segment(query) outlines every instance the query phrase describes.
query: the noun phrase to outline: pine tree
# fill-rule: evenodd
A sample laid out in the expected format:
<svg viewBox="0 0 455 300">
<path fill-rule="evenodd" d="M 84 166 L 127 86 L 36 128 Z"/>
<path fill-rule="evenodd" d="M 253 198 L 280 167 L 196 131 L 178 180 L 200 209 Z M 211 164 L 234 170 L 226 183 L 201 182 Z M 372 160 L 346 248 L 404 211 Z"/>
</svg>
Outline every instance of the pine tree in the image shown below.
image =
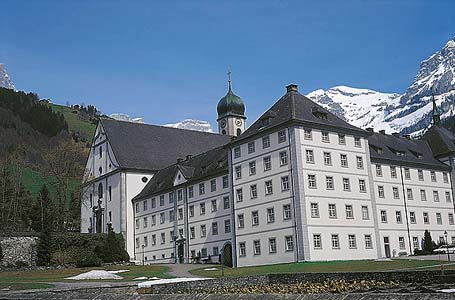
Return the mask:
<svg viewBox="0 0 455 300">
<path fill-rule="evenodd" d="M 37 257 L 37 261 L 36 262 L 38 266 L 45 266 L 49 265 L 51 258 L 51 246 L 50 233 L 47 227 L 46 226 L 40 234 L 39 239 L 37 245 L 36 253 Z"/>
<path fill-rule="evenodd" d="M 431 236 L 430 232 L 427 230 L 425 230 L 424 234 L 423 245 L 423 249 L 425 253 L 430 254 L 433 252 L 434 248 L 434 243 Z"/>
</svg>

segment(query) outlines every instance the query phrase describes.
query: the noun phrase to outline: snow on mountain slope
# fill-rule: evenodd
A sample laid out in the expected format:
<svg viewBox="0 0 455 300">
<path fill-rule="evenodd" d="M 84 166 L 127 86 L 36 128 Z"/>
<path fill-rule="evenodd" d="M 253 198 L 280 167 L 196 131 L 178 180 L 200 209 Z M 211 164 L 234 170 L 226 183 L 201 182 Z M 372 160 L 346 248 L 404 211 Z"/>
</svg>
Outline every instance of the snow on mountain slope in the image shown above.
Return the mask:
<svg viewBox="0 0 455 300">
<path fill-rule="evenodd" d="M 431 121 L 432 103 L 432 91 L 443 120 L 455 115 L 455 38 L 446 43 L 442 50 L 435 53 L 421 63 L 419 72 L 414 81 L 403 95 L 377 92 L 373 90 L 353 88 L 344 86 L 332 87 L 326 91 L 318 90 L 311 92 L 307 96 L 314 101 L 353 125 L 363 128 L 372 127 L 376 130 L 385 130 L 389 133 L 396 132 L 415 135 L 423 132 L 429 125 Z"/>
<path fill-rule="evenodd" d="M 8 74 L 7 75 L 6 69 L 3 64 L 0 63 L 0 87 L 11 89 L 15 90 L 15 87 Z"/>
<path fill-rule="evenodd" d="M 206 132 L 214 132 L 213 128 L 211 126 L 207 121 L 203 121 L 190 119 L 186 119 L 182 121 L 177 123 L 164 125 L 164 126 L 176 128 L 192 130 Z"/>
<path fill-rule="evenodd" d="M 115 119 L 115 120 L 124 121 L 132 122 L 137 123 L 144 123 L 144 120 L 141 118 L 132 118 L 128 115 L 123 113 L 112 113 L 114 114 L 109 115 L 109 117 Z"/>
</svg>

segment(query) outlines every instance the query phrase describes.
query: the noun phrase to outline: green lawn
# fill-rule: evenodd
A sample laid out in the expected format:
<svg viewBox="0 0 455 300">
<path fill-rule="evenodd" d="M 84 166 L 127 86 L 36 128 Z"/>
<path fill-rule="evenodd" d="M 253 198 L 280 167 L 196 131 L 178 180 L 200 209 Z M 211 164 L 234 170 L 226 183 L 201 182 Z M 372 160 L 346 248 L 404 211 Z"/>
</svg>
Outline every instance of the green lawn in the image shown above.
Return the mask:
<svg viewBox="0 0 455 300">
<path fill-rule="evenodd" d="M 441 263 L 438 261 L 402 260 L 381 261 L 342 261 L 320 262 L 309 262 L 282 264 L 249 267 L 235 268 L 235 269 L 224 267 L 224 273 L 226 277 L 239 277 L 253 275 L 280 273 L 318 272 L 343 272 L 366 271 L 381 271 L 403 269 L 435 265 Z M 216 271 L 205 271 L 204 268 L 197 269 L 190 271 L 192 274 L 201 276 L 214 277 L 221 277 L 221 268 L 219 265 Z"/>
<path fill-rule="evenodd" d="M 48 283 L 65 281 L 70 282 L 78 282 L 73 280 L 65 280 L 65 278 L 77 275 L 92 270 L 98 269 L 111 271 L 112 270 L 130 270 L 127 272 L 117 274 L 125 279 L 117 281 L 130 281 L 136 278 L 145 276 L 149 277 L 170 278 L 166 273 L 169 267 L 159 265 L 147 266 L 114 266 L 106 267 L 84 268 L 72 268 L 57 270 L 45 270 L 23 271 L 0 272 L 0 287 L 10 284 L 35 283 L 35 284 L 39 282 Z"/>
<path fill-rule="evenodd" d="M 62 113 L 68 125 L 70 131 L 78 132 L 85 135 L 87 139 L 91 139 L 94 133 L 96 126 L 88 121 L 81 120 L 78 114 L 73 113 L 73 109 L 62 105 L 50 104 L 53 111 Z"/>
<path fill-rule="evenodd" d="M 3 290 L 21 290 L 40 289 L 44 289 L 53 287 L 53 285 L 52 284 L 42 283 L 37 283 L 33 282 L 29 283 L 8 283 L 0 282 L 0 291 Z"/>
</svg>

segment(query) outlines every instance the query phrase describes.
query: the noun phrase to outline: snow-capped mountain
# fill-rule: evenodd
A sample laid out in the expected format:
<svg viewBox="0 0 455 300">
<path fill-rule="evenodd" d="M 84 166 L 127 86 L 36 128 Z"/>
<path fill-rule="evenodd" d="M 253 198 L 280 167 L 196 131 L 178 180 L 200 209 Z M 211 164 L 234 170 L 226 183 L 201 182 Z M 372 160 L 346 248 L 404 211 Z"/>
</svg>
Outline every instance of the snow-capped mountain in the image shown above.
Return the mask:
<svg viewBox="0 0 455 300">
<path fill-rule="evenodd" d="M 212 127 L 211 124 L 206 121 L 197 120 L 191 119 L 186 119 L 182 121 L 177 123 L 164 125 L 164 126 L 176 128 L 192 130 L 206 132 L 214 132 Z"/>
<path fill-rule="evenodd" d="M 415 135 L 422 133 L 430 124 L 432 108 L 432 89 L 438 107 L 444 119 L 455 115 L 455 38 L 445 44 L 442 50 L 435 53 L 421 63 L 419 72 L 414 81 L 403 95 L 384 93 L 366 89 L 360 89 L 343 86 L 334 87 L 327 90 L 317 90 L 309 93 L 308 97 L 353 125 L 363 128 L 372 127 L 376 130 L 384 129 L 387 133 L 397 132 Z"/>
<path fill-rule="evenodd" d="M 110 115 L 109 116 L 109 117 L 115 119 L 115 120 L 131 122 L 138 123 L 144 123 L 144 120 L 141 118 L 132 118 L 128 115 L 123 113 L 114 113 Z"/>
<path fill-rule="evenodd" d="M 4 65 L 0 63 L 0 87 L 11 89 L 14 89 L 15 91 L 15 87 L 8 74 L 7 75 L 6 69 Z"/>
</svg>

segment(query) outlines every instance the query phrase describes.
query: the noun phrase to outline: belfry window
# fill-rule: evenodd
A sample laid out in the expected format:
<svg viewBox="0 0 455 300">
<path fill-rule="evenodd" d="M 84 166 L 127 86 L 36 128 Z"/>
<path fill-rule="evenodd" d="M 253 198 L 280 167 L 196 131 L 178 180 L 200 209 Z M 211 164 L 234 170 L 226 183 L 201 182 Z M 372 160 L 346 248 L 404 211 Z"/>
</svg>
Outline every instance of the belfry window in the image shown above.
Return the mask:
<svg viewBox="0 0 455 300">
<path fill-rule="evenodd" d="M 102 183 L 99 183 L 98 188 L 98 198 L 101 199 L 103 198 L 103 187 Z"/>
</svg>

